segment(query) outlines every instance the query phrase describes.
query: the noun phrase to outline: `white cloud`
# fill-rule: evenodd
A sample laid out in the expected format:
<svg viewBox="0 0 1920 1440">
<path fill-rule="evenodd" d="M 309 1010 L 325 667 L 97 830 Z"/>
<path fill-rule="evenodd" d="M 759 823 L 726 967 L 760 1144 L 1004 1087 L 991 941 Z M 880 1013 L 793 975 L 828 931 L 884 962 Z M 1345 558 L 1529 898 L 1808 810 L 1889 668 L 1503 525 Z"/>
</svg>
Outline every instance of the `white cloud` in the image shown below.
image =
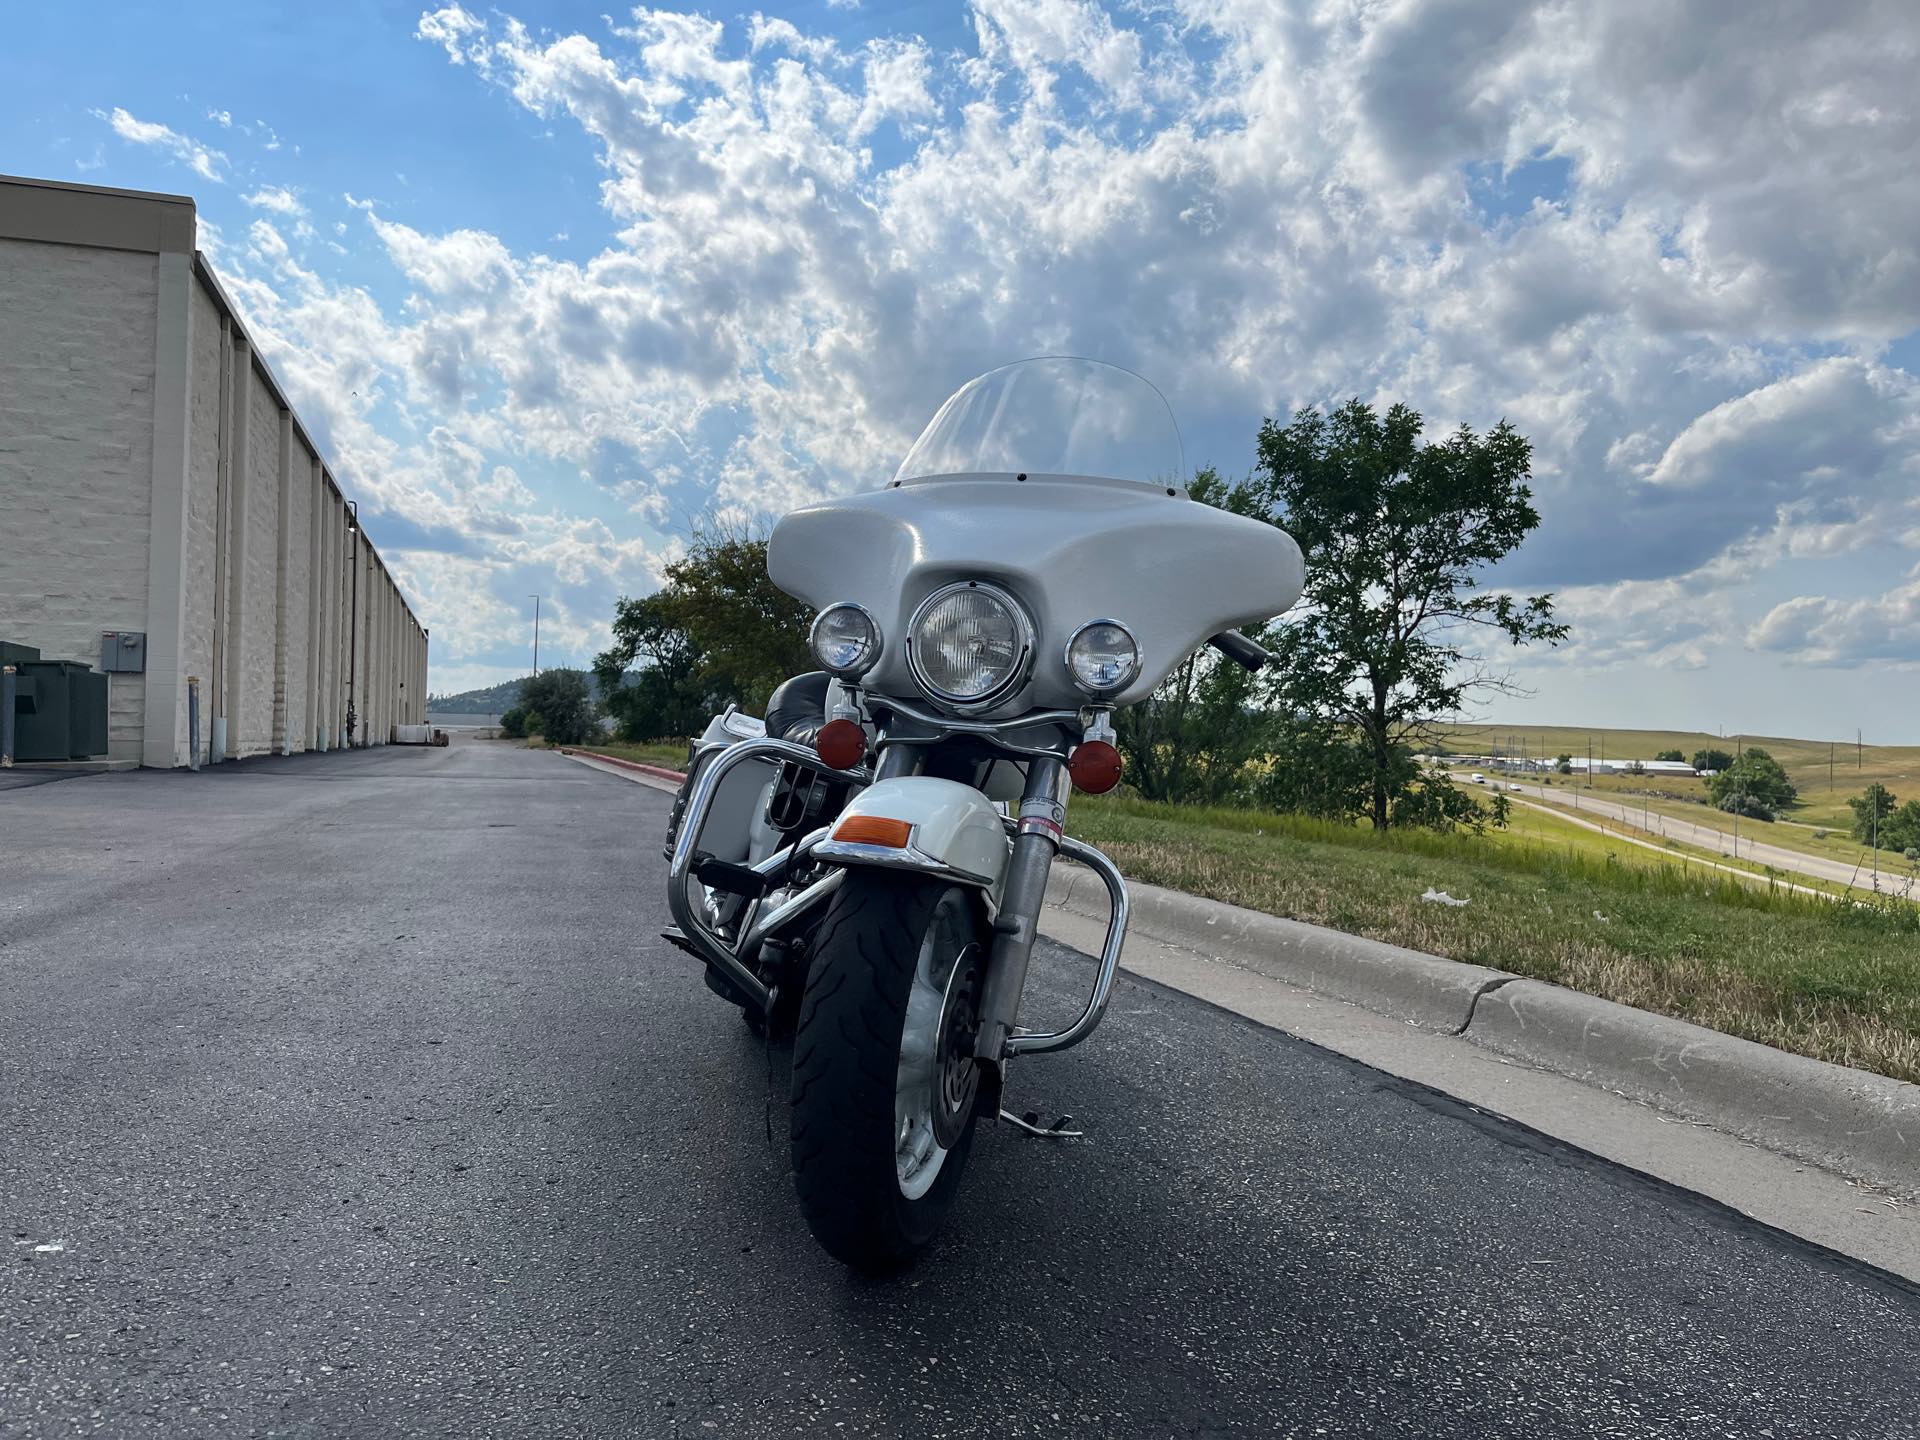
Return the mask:
<svg viewBox="0 0 1920 1440">
<path fill-rule="evenodd" d="M 306 215 L 306 208 L 293 190 L 283 187 L 263 186 L 241 198 L 248 205 L 292 218 Z"/>
<path fill-rule="evenodd" d="M 160 123 L 139 120 L 123 108 L 115 107 L 110 114 L 97 111 L 92 112 L 108 122 L 116 134 L 127 141 L 164 150 L 206 180 L 218 183 L 225 180 L 221 172 L 227 163 L 227 157 L 221 152 L 206 146 Z"/>
<path fill-rule="evenodd" d="M 421 15 L 416 33 L 502 98 L 584 138 L 611 232 L 597 255 L 561 262 L 397 204 L 361 205 L 367 227 L 411 289 L 399 308 L 321 280 L 255 236 L 263 280 L 246 294 L 283 341 L 371 494 L 420 527 L 482 536 L 499 585 L 516 565 L 553 565 L 590 586 L 646 586 L 664 547 L 489 488 L 503 463 L 532 497 L 557 466 L 653 521 L 715 504 L 764 513 L 883 476 L 942 394 L 969 374 L 1028 352 L 1068 350 L 1132 364 L 1169 388 L 1195 460 L 1245 466 L 1259 417 L 1354 395 L 1411 400 L 1438 428 L 1510 418 L 1533 438 L 1543 528 L 1503 578 L 1562 590 L 1578 643 L 1552 664 L 1635 671 L 1716 663 L 1756 580 L 1815 556 L 1919 547 L 1915 378 L 1866 357 L 1920 327 L 1920 111 L 1908 93 L 1920 22 L 1907 5 L 1858 0 L 1752 16 L 1632 0 L 1606 6 L 1190 0 L 1106 9 L 1085 0 L 975 0 L 978 55 L 939 54 L 914 35 L 837 40 L 758 13 L 739 25 L 642 8 L 612 34 L 538 33 L 510 17 L 449 5 Z"/>
<path fill-rule="evenodd" d="M 1748 643 L 1758 650 L 1782 653 L 1801 663 L 1854 667 L 1877 664 L 1920 666 L 1920 570 L 1918 566 L 1904 582 L 1879 595 L 1847 599 L 1824 596 L 1801 596 L 1773 607 L 1747 634 Z"/>
</svg>

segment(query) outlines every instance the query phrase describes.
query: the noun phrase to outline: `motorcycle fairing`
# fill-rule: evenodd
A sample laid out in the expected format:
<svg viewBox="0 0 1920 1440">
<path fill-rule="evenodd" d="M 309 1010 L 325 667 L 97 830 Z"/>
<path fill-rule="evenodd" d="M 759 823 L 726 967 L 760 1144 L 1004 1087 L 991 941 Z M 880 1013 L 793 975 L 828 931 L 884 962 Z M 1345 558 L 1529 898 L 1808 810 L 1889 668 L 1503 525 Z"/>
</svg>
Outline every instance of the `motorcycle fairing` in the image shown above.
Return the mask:
<svg viewBox="0 0 1920 1440">
<path fill-rule="evenodd" d="M 1095 619 L 1118 620 L 1134 634 L 1143 660 L 1140 675 L 1110 702 L 1122 706 L 1144 700 L 1171 669 L 1215 633 L 1279 615 L 1298 598 L 1305 578 L 1300 550 L 1290 536 L 1273 525 L 1219 510 L 1166 487 L 1080 476 L 979 474 L 910 480 L 882 490 L 809 505 L 786 516 L 774 529 L 768 571 L 779 588 L 817 607 L 848 600 L 866 607 L 884 631 L 882 658 L 863 683 L 880 694 L 918 694 L 906 662 L 906 626 L 915 608 L 932 591 L 953 581 L 984 580 L 1003 586 L 1028 608 L 1036 625 L 1036 647 L 1030 679 L 988 713 L 997 716 L 1086 703 L 1064 669 L 1065 646 L 1077 627 Z"/>
</svg>

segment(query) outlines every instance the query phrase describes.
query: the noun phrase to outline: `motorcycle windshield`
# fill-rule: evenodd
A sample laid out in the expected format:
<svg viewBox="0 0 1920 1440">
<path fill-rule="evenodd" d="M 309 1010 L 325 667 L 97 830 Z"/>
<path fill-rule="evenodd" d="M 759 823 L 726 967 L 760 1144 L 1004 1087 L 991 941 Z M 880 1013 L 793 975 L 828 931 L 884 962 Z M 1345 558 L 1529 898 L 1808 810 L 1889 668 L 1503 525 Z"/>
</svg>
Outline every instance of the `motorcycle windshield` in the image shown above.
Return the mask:
<svg viewBox="0 0 1920 1440">
<path fill-rule="evenodd" d="M 1178 429 L 1166 400 L 1148 380 L 1119 366 L 1077 357 L 1040 357 L 1002 366 L 967 382 L 946 401 L 895 471 L 896 483 L 945 476 L 1015 473 L 1094 477 L 1185 488 L 1185 462 Z"/>
</svg>

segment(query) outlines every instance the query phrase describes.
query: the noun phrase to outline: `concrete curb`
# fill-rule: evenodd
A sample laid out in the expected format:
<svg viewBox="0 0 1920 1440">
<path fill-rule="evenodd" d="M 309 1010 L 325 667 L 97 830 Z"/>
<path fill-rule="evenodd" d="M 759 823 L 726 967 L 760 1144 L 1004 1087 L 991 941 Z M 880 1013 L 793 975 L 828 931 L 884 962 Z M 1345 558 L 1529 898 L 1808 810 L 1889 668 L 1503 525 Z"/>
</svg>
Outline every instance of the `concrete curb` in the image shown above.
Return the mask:
<svg viewBox="0 0 1920 1440">
<path fill-rule="evenodd" d="M 559 753 L 571 757 L 582 757 L 675 783 L 683 783 L 687 776 L 683 772 L 573 747 L 555 747 Z"/>
<path fill-rule="evenodd" d="M 1920 1086 L 1820 1061 L 1536 980 L 1521 979 L 1482 997 L 1466 1034 L 1475 1043 L 1730 1132 L 1822 1167 L 1905 1191 L 1920 1185 Z"/>
<path fill-rule="evenodd" d="M 1147 937 L 1215 959 L 1223 959 L 1269 977 L 1339 998 L 1422 1027 L 1457 1034 L 1466 1029 L 1481 995 L 1516 978 L 1502 971 L 1449 961 L 1380 942 L 1232 906 L 1156 886 L 1129 883 L 1133 906 L 1130 929 Z M 1056 868 L 1049 880 L 1048 903 L 1100 919 L 1107 915 L 1105 887 L 1091 871 Z"/>
<path fill-rule="evenodd" d="M 1133 932 L 1426 1028 L 1442 1030 L 1509 1057 L 1639 1101 L 1821 1167 L 1900 1191 L 1920 1189 L 1920 1086 L 1816 1060 L 1550 984 L 1453 961 L 1148 885 L 1134 884 Z M 1090 872 L 1058 870 L 1048 892 L 1048 905 L 1103 921 L 1108 913 L 1104 888 Z"/>
</svg>

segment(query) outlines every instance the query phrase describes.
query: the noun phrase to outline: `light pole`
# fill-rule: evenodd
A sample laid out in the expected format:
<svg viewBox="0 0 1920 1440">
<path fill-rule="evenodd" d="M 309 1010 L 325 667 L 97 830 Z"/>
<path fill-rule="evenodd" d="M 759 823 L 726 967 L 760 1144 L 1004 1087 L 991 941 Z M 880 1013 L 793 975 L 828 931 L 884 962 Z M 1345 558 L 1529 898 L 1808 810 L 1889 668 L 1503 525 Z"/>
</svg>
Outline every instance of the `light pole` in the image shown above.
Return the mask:
<svg viewBox="0 0 1920 1440">
<path fill-rule="evenodd" d="M 539 675 L 538 654 L 540 611 L 541 596 L 533 595 L 536 607 L 534 627 L 533 654 L 533 675 Z"/>
</svg>

